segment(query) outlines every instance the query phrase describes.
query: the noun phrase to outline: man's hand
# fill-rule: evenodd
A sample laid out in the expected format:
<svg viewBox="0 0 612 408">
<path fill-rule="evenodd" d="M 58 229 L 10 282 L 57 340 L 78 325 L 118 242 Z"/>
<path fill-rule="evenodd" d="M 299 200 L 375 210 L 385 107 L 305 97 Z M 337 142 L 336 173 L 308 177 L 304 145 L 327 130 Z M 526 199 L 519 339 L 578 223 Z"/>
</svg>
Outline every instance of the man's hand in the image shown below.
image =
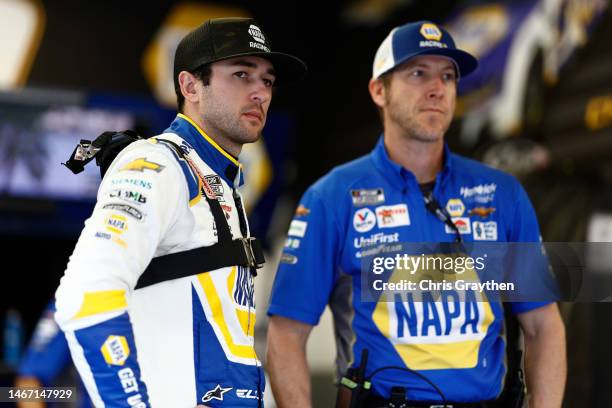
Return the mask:
<svg viewBox="0 0 612 408">
<path fill-rule="evenodd" d="M 39 380 L 35 377 L 24 376 L 20 376 L 16 378 L 14 386 L 17 388 L 39 388 L 43 386 Z M 45 408 L 46 406 L 45 402 L 41 401 L 29 402 L 17 401 L 16 406 L 19 408 Z"/>
<path fill-rule="evenodd" d="M 278 316 L 271 316 L 269 324 L 267 338 L 267 358 L 266 363 L 270 378 L 271 387 L 277 404 L 279 408 L 311 408 L 311 396 L 310 377 L 306 357 L 306 345 L 312 326 L 298 321 Z"/>
<path fill-rule="evenodd" d="M 534 408 L 559 408 L 562 403 L 567 371 L 565 333 L 565 328 L 560 316 L 557 304 L 551 304 L 517 315 L 524 334 L 526 351 L 525 358 L 526 377 L 529 396 L 529 407 Z"/>
</svg>

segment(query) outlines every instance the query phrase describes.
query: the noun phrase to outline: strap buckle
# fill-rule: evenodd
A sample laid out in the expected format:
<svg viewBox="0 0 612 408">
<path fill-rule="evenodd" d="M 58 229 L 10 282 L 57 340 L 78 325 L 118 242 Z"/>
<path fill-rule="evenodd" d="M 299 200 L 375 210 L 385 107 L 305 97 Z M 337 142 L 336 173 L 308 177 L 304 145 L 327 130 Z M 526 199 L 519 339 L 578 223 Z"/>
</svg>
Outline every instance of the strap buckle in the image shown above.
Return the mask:
<svg viewBox="0 0 612 408">
<path fill-rule="evenodd" d="M 258 269 L 262 268 L 265 261 L 261 248 L 255 237 L 248 237 L 244 238 L 239 238 L 243 245 L 244 251 L 246 255 L 248 266 L 253 268 Z"/>
</svg>

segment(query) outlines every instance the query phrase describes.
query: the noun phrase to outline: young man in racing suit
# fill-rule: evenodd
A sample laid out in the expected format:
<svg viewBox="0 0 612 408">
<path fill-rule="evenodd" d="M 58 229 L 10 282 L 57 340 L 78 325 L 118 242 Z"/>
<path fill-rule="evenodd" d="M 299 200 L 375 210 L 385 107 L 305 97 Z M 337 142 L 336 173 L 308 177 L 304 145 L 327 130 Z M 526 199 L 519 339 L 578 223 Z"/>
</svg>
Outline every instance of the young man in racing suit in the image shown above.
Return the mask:
<svg viewBox="0 0 612 408">
<path fill-rule="evenodd" d="M 375 57 L 369 91 L 383 118 L 384 133 L 372 153 L 333 170 L 306 191 L 295 214 L 275 280 L 269 311 L 267 363 L 273 392 L 280 407 L 303 408 L 311 406 L 310 382 L 304 348 L 310 332 L 328 303 L 334 316 L 339 374 L 344 375 L 348 368 L 360 368 L 364 349 L 370 352 L 363 374 L 372 381 L 369 395 L 357 406 L 374 407 L 443 407 L 442 400 L 455 407 L 509 406 L 499 399 L 506 379 L 504 313 L 501 303 L 476 299 L 474 292 L 465 291 L 462 299 L 457 291 L 422 292 L 421 297 L 407 291 L 396 293 L 391 302 L 384 297 L 368 299 L 363 284 L 372 273 L 362 272 L 362 259 L 403 243 L 428 243 L 475 242 L 533 242 L 541 257 L 537 219 L 526 194 L 516 178 L 450 152 L 443 140 L 455 110 L 457 80 L 475 70 L 478 62 L 469 54 L 456 48 L 447 30 L 425 20 L 395 28 L 382 43 Z M 519 302 L 510 304 L 511 311 L 516 315 L 525 336 L 527 383 L 533 407 L 560 407 L 565 379 L 565 331 L 555 302 Z M 347 399 L 339 399 L 339 406 L 347 406 Z"/>
<path fill-rule="evenodd" d="M 116 157 L 102 181 L 93 213 L 86 223 L 56 294 L 56 319 L 66 336 L 74 362 L 96 407 L 163 407 L 192 408 L 197 405 L 244 407 L 261 406 L 265 384 L 262 369 L 253 347 L 255 309 L 253 292 L 254 252 L 240 195 L 236 190 L 244 180 L 238 158 L 243 144 L 255 142 L 261 136 L 276 79 L 289 82 L 305 75 L 305 64 L 295 57 L 271 51 L 265 35 L 254 20 L 241 18 L 210 19 L 188 34 L 177 47 L 174 64 L 174 79 L 180 113 L 161 136 L 131 143 Z"/>
</svg>

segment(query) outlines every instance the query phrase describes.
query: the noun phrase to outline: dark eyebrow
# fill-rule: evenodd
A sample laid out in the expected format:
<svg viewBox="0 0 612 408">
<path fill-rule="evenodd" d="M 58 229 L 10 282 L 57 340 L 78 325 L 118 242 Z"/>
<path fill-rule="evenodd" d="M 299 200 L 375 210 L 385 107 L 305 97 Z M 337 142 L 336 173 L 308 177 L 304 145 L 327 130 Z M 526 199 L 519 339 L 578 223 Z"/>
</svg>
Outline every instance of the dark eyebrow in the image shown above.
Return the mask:
<svg viewBox="0 0 612 408">
<path fill-rule="evenodd" d="M 251 68 L 257 68 L 258 64 L 252 62 L 247 60 L 237 60 L 231 63 L 231 65 L 239 66 L 243 66 Z M 270 75 L 276 76 L 276 74 L 273 68 L 270 68 L 265 72 Z"/>
</svg>

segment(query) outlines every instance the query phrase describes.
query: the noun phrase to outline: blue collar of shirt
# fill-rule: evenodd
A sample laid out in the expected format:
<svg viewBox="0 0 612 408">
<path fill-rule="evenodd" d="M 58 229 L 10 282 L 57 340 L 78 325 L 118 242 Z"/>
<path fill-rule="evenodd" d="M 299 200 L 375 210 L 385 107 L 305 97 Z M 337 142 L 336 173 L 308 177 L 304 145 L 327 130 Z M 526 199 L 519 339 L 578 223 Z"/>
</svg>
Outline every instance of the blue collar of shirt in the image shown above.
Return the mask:
<svg viewBox="0 0 612 408">
<path fill-rule="evenodd" d="M 418 183 L 413 173 L 407 170 L 400 165 L 392 161 L 389 157 L 384 144 L 384 138 L 382 135 L 371 154 L 372 159 L 376 168 L 384 174 L 391 182 L 399 187 L 405 187 L 409 182 Z M 452 154 L 447 144 L 444 144 L 443 163 L 443 168 L 437 175 L 435 189 L 437 190 L 440 186 L 444 184 L 450 173 L 452 168 Z"/>
<path fill-rule="evenodd" d="M 237 159 L 231 155 L 220 146 L 211 138 L 189 117 L 180 112 L 167 130 L 163 133 L 174 133 L 178 135 L 188 143 L 196 152 L 200 158 L 231 186 L 236 187 L 241 186 L 244 181 L 242 170 L 242 166 Z"/>
</svg>

